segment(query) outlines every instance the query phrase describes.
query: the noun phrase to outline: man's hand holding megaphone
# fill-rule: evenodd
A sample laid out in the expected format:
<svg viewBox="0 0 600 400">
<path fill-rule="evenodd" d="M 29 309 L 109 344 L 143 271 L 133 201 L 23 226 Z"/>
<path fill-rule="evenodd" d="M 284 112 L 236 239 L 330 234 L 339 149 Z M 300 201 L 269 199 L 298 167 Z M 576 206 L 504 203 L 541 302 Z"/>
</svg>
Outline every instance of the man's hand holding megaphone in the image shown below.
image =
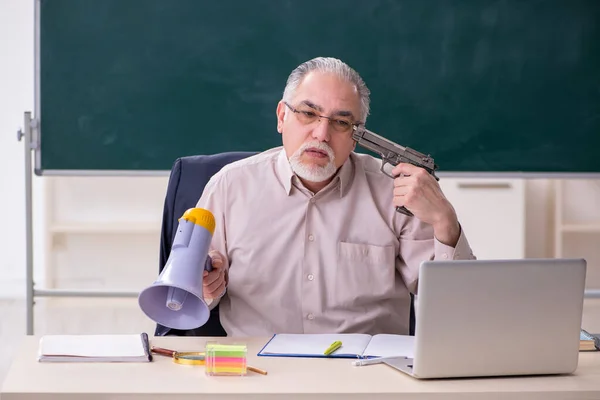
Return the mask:
<svg viewBox="0 0 600 400">
<path fill-rule="evenodd" d="M 197 328 L 203 325 L 208 321 L 210 314 L 209 304 L 224 295 L 228 279 L 227 271 L 228 267 L 228 261 L 219 251 L 209 250 L 216 224 L 213 214 L 208 210 L 200 208 L 191 208 L 186 211 L 180 219 L 169 257 L 159 276 L 152 285 L 141 291 L 138 297 L 138 302 L 143 312 L 154 321 L 168 328 L 184 330 Z"/>
<path fill-rule="evenodd" d="M 228 281 L 225 258 L 221 253 L 215 250 L 211 250 L 208 255 L 211 259 L 212 267 L 212 271 L 204 271 L 203 276 L 203 295 L 206 300 L 212 300 L 220 298 L 224 295 Z"/>
</svg>

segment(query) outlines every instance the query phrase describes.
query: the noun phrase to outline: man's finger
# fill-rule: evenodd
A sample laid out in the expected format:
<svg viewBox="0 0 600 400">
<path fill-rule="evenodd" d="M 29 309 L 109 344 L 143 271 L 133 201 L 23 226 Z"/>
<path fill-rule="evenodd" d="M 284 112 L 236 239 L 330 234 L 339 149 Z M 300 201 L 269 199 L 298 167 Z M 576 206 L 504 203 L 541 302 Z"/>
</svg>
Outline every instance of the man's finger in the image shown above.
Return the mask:
<svg viewBox="0 0 600 400">
<path fill-rule="evenodd" d="M 224 275 L 223 270 L 215 270 L 209 273 L 208 274 L 208 275 L 203 278 L 203 285 L 206 286 L 211 284 L 217 280 L 219 279 L 219 277 Z"/>
<path fill-rule="evenodd" d="M 220 277 L 209 284 L 205 286 L 207 291 L 211 292 L 211 293 L 216 291 L 220 286 L 224 284 L 225 281 L 223 276 Z"/>
<path fill-rule="evenodd" d="M 404 197 L 400 197 L 398 196 L 393 198 L 393 205 L 397 207 L 401 207 L 405 205 L 405 201 Z"/>
<path fill-rule="evenodd" d="M 409 163 L 399 163 L 399 164 L 395 166 L 392 170 L 392 175 L 395 176 L 400 176 L 401 174 L 405 176 L 410 176 L 423 168 L 421 168 L 416 166 Z"/>
<path fill-rule="evenodd" d="M 393 191 L 394 196 L 403 196 L 407 194 L 410 190 L 411 189 L 407 186 L 396 186 L 393 190 Z"/>
<path fill-rule="evenodd" d="M 400 176 L 395 178 L 394 179 L 394 187 L 402 187 L 411 186 L 413 185 L 415 181 L 415 177 L 413 176 Z"/>
<path fill-rule="evenodd" d="M 210 286 L 206 289 L 212 294 L 220 294 L 220 293 L 223 289 L 225 284 L 224 279 L 223 281 L 219 281 L 215 282 Z"/>
<path fill-rule="evenodd" d="M 217 251 L 212 250 L 208 254 L 211 259 L 211 263 L 213 268 L 221 268 L 224 264 L 222 255 Z"/>
<path fill-rule="evenodd" d="M 216 288 L 216 290 L 208 292 L 210 291 L 206 290 L 204 293 L 204 297 L 210 299 L 215 299 L 222 295 L 224 292 L 226 287 L 225 282 L 222 282 L 222 284 Z"/>
</svg>

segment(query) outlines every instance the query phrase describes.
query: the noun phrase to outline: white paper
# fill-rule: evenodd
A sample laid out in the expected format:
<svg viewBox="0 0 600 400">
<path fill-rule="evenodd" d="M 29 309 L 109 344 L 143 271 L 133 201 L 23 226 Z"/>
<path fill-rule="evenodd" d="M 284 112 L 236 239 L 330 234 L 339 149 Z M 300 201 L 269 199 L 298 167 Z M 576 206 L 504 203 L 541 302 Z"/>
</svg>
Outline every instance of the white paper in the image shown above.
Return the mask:
<svg viewBox="0 0 600 400">
<path fill-rule="evenodd" d="M 140 333 L 138 334 L 123 334 L 121 335 L 45 335 L 40 339 L 39 350 L 40 360 L 56 360 L 73 358 L 118 360 L 135 359 L 146 359 L 147 357 Z"/>
<path fill-rule="evenodd" d="M 395 357 L 399 356 L 403 357 L 414 358 L 415 336 L 386 334 L 374 335 L 364 352 L 363 356 L 382 357 Z"/>
</svg>

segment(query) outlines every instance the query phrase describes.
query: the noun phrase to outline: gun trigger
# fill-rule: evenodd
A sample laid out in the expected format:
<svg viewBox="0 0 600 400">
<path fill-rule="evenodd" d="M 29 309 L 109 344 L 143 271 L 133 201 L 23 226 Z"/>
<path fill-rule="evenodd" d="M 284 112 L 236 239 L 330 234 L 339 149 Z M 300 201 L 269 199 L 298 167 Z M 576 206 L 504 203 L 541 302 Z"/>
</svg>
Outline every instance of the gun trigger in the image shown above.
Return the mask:
<svg viewBox="0 0 600 400">
<path fill-rule="evenodd" d="M 392 164 L 388 162 L 390 161 L 384 160 L 382 160 L 382 163 L 381 170 L 384 174 L 393 179 L 394 179 L 394 176 L 389 173 L 385 170 L 385 166 L 386 164 L 390 164 L 390 165 Z"/>
</svg>

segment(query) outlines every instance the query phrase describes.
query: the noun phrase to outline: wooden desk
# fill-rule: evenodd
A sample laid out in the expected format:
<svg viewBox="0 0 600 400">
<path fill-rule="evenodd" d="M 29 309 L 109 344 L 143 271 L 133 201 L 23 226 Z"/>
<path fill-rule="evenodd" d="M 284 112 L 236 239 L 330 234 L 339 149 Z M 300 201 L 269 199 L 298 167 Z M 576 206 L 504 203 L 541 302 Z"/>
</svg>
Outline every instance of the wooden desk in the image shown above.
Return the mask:
<svg viewBox="0 0 600 400">
<path fill-rule="evenodd" d="M 324 398 L 347 399 L 474 399 L 561 399 L 600 399 L 600 352 L 581 353 L 578 369 L 574 375 L 508 378 L 435 380 L 425 381 L 416 380 L 385 365 L 374 365 L 366 367 L 354 367 L 347 359 L 324 359 L 257 357 L 257 353 L 268 338 L 236 340 L 229 338 L 219 338 L 223 343 L 246 342 L 249 348 L 249 364 L 268 370 L 268 376 L 251 373 L 244 377 L 206 377 L 203 366 L 186 366 L 175 364 L 167 357 L 155 356 L 153 363 L 37 363 L 38 337 L 25 337 L 8 373 L 0 395 L 0 400 L 20 400 L 41 399 L 45 400 L 98 399 L 138 400 L 161 399 L 246 399 L 285 398 L 314 400 Z M 153 345 L 185 351 L 202 350 L 206 338 L 152 337 Z"/>
</svg>

